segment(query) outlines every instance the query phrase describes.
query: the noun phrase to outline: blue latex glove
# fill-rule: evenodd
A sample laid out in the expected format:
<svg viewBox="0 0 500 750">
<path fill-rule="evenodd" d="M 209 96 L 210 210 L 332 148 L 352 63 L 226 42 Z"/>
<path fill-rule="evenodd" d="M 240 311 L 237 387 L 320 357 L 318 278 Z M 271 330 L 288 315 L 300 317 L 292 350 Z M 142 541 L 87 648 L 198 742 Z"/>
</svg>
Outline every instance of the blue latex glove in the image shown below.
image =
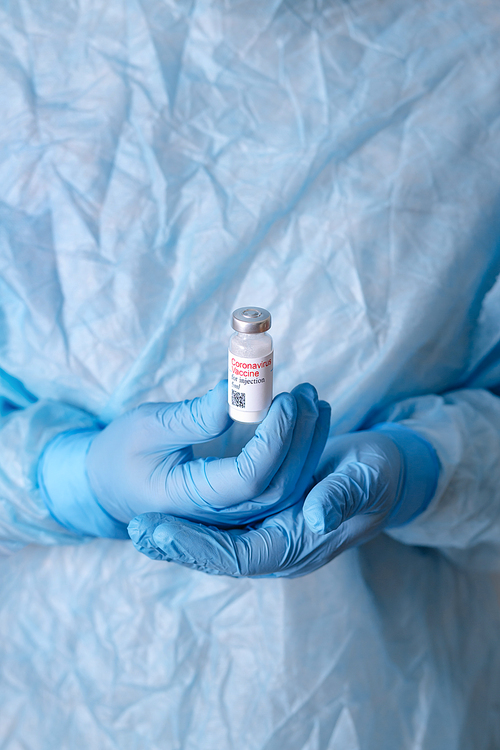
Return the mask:
<svg viewBox="0 0 500 750">
<path fill-rule="evenodd" d="M 432 446 L 411 429 L 394 424 L 384 424 L 372 430 L 343 435 L 329 439 L 316 476 L 318 481 L 305 500 L 250 527 L 226 531 L 158 514 L 147 514 L 134 519 L 129 526 L 129 533 L 137 549 L 153 559 L 172 561 L 209 573 L 236 576 L 254 576 L 295 577 L 311 572 L 325 564 L 344 550 L 370 539 L 383 529 L 407 523 L 426 508 L 435 492 L 439 471 L 438 459 Z"/>
<path fill-rule="evenodd" d="M 237 458 L 193 459 L 192 444 L 213 439 L 233 424 L 227 413 L 227 381 L 222 381 L 217 387 L 201 398 L 177 403 L 146 403 L 116 419 L 101 431 L 79 431 L 63 433 L 50 443 L 40 462 L 39 481 L 45 501 L 56 520 L 72 530 L 98 536 L 127 537 L 126 525 L 135 515 L 149 511 L 157 511 L 228 526 L 262 518 L 270 512 L 293 504 L 312 484 L 312 477 L 326 442 L 329 425 L 329 405 L 318 401 L 316 390 L 309 384 L 299 385 L 291 394 L 283 393 L 275 398 L 265 419 Z"/>
</svg>

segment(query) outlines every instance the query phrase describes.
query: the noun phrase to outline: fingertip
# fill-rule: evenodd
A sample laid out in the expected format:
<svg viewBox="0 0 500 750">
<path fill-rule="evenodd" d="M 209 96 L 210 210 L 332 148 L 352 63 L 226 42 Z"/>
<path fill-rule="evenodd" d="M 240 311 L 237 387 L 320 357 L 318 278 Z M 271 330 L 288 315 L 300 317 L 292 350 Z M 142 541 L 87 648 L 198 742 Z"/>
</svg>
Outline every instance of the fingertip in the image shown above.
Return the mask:
<svg viewBox="0 0 500 750">
<path fill-rule="evenodd" d="M 136 516 L 132 519 L 128 526 L 128 532 L 136 550 L 153 560 L 168 560 L 163 550 L 159 549 L 154 542 L 154 532 L 157 527 L 167 516 L 157 513 L 147 513 Z"/>
<path fill-rule="evenodd" d="M 283 392 L 274 398 L 268 413 L 263 421 L 258 427 L 255 434 L 256 438 L 268 440 L 273 436 L 278 437 L 278 442 L 273 441 L 273 447 L 278 450 L 279 454 L 284 453 L 278 465 L 280 466 L 290 446 L 298 415 L 298 407 L 296 399 L 291 393 Z"/>
<path fill-rule="evenodd" d="M 221 391 L 224 396 L 227 396 L 228 383 L 228 379 L 226 378 L 218 382 L 216 386 L 215 385 L 213 389 L 210 389 L 215 392 L 216 391 Z"/>
<path fill-rule="evenodd" d="M 206 428 L 212 437 L 216 437 L 224 432 L 230 427 L 233 422 L 228 412 L 228 381 L 226 379 L 221 381 L 203 397 L 200 400 L 199 405 L 204 403 L 208 405 L 208 409 L 198 416 L 198 419 L 206 425 Z"/>
<path fill-rule="evenodd" d="M 158 546 L 163 548 L 168 546 L 174 541 L 174 537 L 172 529 L 171 524 L 165 523 L 160 523 L 154 530 L 152 536 L 154 543 Z"/>
<path fill-rule="evenodd" d="M 316 404 L 318 403 L 318 394 L 316 389 L 311 383 L 306 382 L 295 386 L 292 392 L 295 396 L 302 396 L 309 399 L 311 401 Z"/>
<path fill-rule="evenodd" d="M 152 536 L 152 541 L 157 548 L 161 549 L 171 562 L 179 562 L 191 565 L 195 563 L 195 559 L 181 542 L 180 537 L 181 537 L 179 525 L 172 518 L 172 521 L 159 524 L 155 529 Z"/>
<path fill-rule="evenodd" d="M 325 534 L 325 519 L 320 509 L 316 505 L 304 506 L 303 513 L 305 521 L 308 527 L 313 533 L 320 534 Z"/>
<path fill-rule="evenodd" d="M 304 383 L 295 387 L 292 392 L 296 399 L 298 407 L 298 419 L 299 415 L 303 418 L 312 418 L 316 421 L 319 415 L 318 402 L 318 395 L 316 389 L 310 383 Z"/>
<path fill-rule="evenodd" d="M 270 408 L 274 410 L 280 409 L 290 421 L 295 421 L 297 414 L 297 403 L 293 394 L 288 392 L 284 392 L 279 394 L 274 398 Z"/>
<path fill-rule="evenodd" d="M 159 513 L 152 512 L 150 513 L 146 513 L 135 516 L 129 523 L 127 529 L 130 537 L 134 544 L 139 544 L 148 535 L 163 516 Z"/>
<path fill-rule="evenodd" d="M 338 529 L 342 521 L 342 516 L 322 487 L 320 483 L 313 488 L 305 500 L 303 508 L 303 515 L 307 525 L 314 533 L 321 534 L 325 534 Z"/>
</svg>

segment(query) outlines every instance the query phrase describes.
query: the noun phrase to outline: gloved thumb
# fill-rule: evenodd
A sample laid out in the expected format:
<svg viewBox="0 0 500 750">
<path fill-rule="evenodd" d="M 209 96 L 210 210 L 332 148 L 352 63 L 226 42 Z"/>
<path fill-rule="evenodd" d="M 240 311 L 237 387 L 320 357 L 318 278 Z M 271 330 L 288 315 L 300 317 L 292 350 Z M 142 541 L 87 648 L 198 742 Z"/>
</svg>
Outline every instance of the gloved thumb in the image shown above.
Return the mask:
<svg viewBox="0 0 500 750">
<path fill-rule="evenodd" d="M 343 471 L 337 471 L 329 475 L 312 488 L 304 503 L 303 510 L 304 519 L 311 531 L 321 534 L 329 533 L 337 528 L 348 519 L 370 506 L 370 488 L 377 484 L 376 473 L 373 468 L 362 463 L 351 463 L 343 467 Z"/>
<path fill-rule="evenodd" d="M 308 526 L 313 532 L 323 534 L 335 530 L 348 519 L 358 514 L 380 514 L 384 527 L 398 526 L 408 522 L 425 510 L 435 493 L 439 476 L 440 466 L 436 453 L 432 445 L 415 431 L 403 425 L 388 423 L 381 423 L 370 430 L 350 433 L 332 439 L 325 467 L 330 466 L 335 469 L 313 488 L 304 502 L 303 514 Z"/>
<path fill-rule="evenodd" d="M 169 437 L 169 448 L 174 449 L 181 449 L 187 445 L 207 441 L 218 436 L 227 430 L 232 423 L 228 413 L 227 398 L 227 380 L 222 380 L 218 385 L 203 396 L 180 402 L 161 405 L 157 410 L 156 415 Z"/>
</svg>

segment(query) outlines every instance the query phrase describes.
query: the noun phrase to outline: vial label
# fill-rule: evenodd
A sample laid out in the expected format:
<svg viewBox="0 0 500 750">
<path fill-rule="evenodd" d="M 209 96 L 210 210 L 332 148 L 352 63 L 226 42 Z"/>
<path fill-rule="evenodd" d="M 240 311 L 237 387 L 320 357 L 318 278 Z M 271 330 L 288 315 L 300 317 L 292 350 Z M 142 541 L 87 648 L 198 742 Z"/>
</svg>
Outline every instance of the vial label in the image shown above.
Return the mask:
<svg viewBox="0 0 500 750">
<path fill-rule="evenodd" d="M 228 351 L 228 401 L 231 406 L 245 412 L 257 412 L 268 408 L 272 402 L 273 379 L 273 351 L 261 358 L 248 358 L 239 356 Z"/>
</svg>

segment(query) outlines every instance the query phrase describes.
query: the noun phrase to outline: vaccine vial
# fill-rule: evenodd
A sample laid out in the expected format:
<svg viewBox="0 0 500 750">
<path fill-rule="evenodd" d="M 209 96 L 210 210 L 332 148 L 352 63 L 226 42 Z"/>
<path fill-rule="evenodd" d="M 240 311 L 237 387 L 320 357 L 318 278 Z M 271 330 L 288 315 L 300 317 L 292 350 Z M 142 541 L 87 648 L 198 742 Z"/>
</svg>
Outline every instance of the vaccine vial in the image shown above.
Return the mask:
<svg viewBox="0 0 500 750">
<path fill-rule="evenodd" d="M 271 315 L 266 309 L 255 307 L 243 307 L 234 311 L 232 317 L 232 327 L 236 332 L 230 337 L 228 356 L 228 392 L 229 414 L 232 419 L 239 422 L 256 423 L 261 422 L 267 414 L 273 395 L 273 344 L 271 336 L 267 332 L 271 326 Z"/>
</svg>

